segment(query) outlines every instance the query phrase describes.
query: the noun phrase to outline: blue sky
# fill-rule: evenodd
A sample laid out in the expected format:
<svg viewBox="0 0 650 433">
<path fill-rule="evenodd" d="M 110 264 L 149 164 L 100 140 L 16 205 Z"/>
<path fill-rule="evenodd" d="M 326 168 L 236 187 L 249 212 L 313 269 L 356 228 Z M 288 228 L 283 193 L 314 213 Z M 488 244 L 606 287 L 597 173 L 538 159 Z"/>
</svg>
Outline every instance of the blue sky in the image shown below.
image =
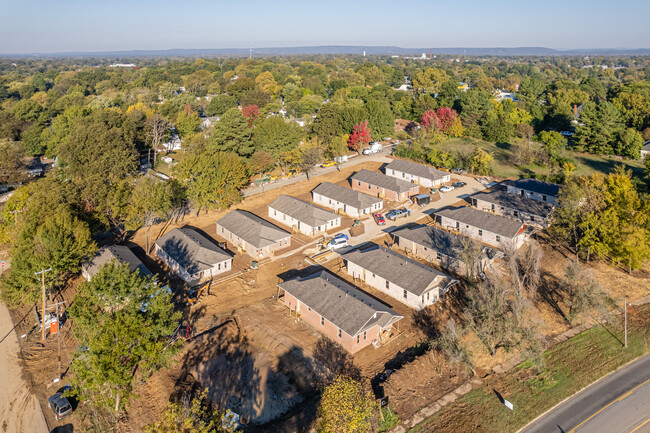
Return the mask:
<svg viewBox="0 0 650 433">
<path fill-rule="evenodd" d="M 286 1 L 162 0 L 0 0 L 0 50 L 1 54 L 187 48 L 237 48 L 334 44 L 349 45 L 394 45 L 404 47 L 505 47 L 542 46 L 552 48 L 650 48 L 650 26 L 646 23 L 650 12 L 650 0 L 622 0 L 606 2 L 602 0 L 571 0 L 501 1 L 469 0 L 458 2 L 433 0 L 404 2 L 379 0 Z"/>
</svg>

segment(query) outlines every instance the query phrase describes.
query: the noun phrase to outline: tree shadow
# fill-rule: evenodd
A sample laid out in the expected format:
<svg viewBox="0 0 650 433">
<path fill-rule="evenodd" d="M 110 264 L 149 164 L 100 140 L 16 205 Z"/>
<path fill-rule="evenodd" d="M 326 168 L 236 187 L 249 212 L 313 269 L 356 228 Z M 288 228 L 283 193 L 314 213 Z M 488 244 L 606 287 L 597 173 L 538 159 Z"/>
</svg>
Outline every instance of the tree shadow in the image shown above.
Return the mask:
<svg viewBox="0 0 650 433">
<path fill-rule="evenodd" d="M 562 284 L 558 278 L 548 272 L 544 271 L 541 276 L 538 291 L 541 299 L 545 302 L 568 323 L 570 323 L 568 318 L 558 303 L 564 299 Z"/>
</svg>

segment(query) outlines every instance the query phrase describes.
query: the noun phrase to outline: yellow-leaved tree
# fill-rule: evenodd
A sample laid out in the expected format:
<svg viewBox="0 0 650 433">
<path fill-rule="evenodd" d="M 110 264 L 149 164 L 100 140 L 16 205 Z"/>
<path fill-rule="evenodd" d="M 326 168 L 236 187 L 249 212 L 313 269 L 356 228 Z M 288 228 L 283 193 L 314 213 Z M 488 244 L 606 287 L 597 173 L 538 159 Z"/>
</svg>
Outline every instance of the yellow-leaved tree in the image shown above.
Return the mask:
<svg viewBox="0 0 650 433">
<path fill-rule="evenodd" d="M 375 404 L 371 393 L 367 391 L 361 383 L 348 377 L 339 376 L 329 385 L 325 389 L 322 396 L 319 411 L 318 433 L 370 433 L 377 424 L 378 408 Z"/>
</svg>

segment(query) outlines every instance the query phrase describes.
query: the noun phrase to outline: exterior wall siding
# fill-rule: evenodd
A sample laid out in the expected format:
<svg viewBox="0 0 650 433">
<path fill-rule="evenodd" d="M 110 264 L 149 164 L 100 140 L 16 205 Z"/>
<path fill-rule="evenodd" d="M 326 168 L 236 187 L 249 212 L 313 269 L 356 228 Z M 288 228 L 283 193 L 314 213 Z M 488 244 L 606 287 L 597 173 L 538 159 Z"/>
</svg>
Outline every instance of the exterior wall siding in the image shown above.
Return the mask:
<svg viewBox="0 0 650 433">
<path fill-rule="evenodd" d="M 502 206 L 478 199 L 474 198 L 472 203 L 477 209 L 493 213 L 497 215 L 503 216 L 518 220 L 525 224 L 538 226 L 546 228 L 548 225 L 548 219 L 540 216 L 521 211 L 517 209 Z"/>
<path fill-rule="evenodd" d="M 215 276 L 228 271 L 231 270 L 232 264 L 232 259 L 227 259 L 221 262 L 217 263 L 211 268 L 191 275 L 163 250 L 156 244 L 155 249 L 156 255 L 164 262 L 178 275 L 185 281 L 189 283 L 199 281 L 205 278 L 211 278 Z"/>
<path fill-rule="evenodd" d="M 409 197 L 418 193 L 418 187 L 414 186 L 410 191 L 401 193 L 361 181 L 352 179 L 351 184 L 352 189 L 364 193 L 391 201 L 398 202 L 406 201 Z"/>
<path fill-rule="evenodd" d="M 398 285 L 392 282 L 388 282 L 388 289 L 387 286 L 387 280 L 375 274 L 348 260 L 347 267 L 348 274 L 365 282 L 376 289 L 390 296 L 396 300 L 411 307 L 419 310 L 427 306 L 432 304 L 438 300 L 439 294 L 439 290 L 432 290 L 422 296 L 417 296 L 407 291 L 405 299 L 404 294 L 404 289 Z"/>
<path fill-rule="evenodd" d="M 216 223 L 216 234 L 225 239 L 237 248 L 241 248 L 244 252 L 254 259 L 271 256 L 276 250 L 289 246 L 291 241 L 291 236 L 286 237 L 271 245 L 258 250 L 256 247 L 248 243 L 233 233 Z"/>
<path fill-rule="evenodd" d="M 386 175 L 390 176 L 407 181 L 416 183 L 424 187 L 429 188 L 435 186 L 441 185 L 445 183 L 450 182 L 450 175 L 446 175 L 441 178 L 437 180 L 425 178 L 402 172 L 397 170 L 391 169 L 386 169 Z"/>
<path fill-rule="evenodd" d="M 317 193 L 312 193 L 312 200 L 316 203 L 327 208 L 332 209 L 336 212 L 342 212 L 352 217 L 359 217 L 365 215 L 369 215 L 377 211 L 381 210 L 383 206 L 383 202 L 379 202 L 374 204 L 370 207 L 362 209 L 358 209 Z"/>
<path fill-rule="evenodd" d="M 501 248 L 503 242 L 513 242 L 515 247 L 518 248 L 525 242 L 524 235 L 520 234 L 512 238 L 507 238 L 486 230 L 482 230 L 447 217 L 441 216 L 440 221 L 441 225 L 446 228 L 458 231 L 467 236 L 493 246 Z"/>
<path fill-rule="evenodd" d="M 324 233 L 328 230 L 341 226 L 341 217 L 330 220 L 326 223 L 317 227 L 313 227 L 279 211 L 268 206 L 268 213 L 270 218 L 283 224 L 293 228 L 296 227 L 298 231 L 308 236 L 315 236 Z"/>
<path fill-rule="evenodd" d="M 300 301 L 290 294 L 285 292 L 284 297 L 284 304 L 292 311 L 296 312 L 300 315 L 301 319 L 333 341 L 338 343 L 350 353 L 355 353 L 363 348 L 372 344 L 372 341 L 378 339 L 380 331 L 379 327 L 375 326 L 365 331 L 365 340 L 363 331 L 359 335 L 351 336 L 341 330 L 341 337 L 338 337 L 339 329 L 336 325 L 324 318 L 321 326 L 321 315 Z M 357 345 L 357 337 L 359 337 L 359 342 Z"/>
<path fill-rule="evenodd" d="M 511 185 L 507 185 L 507 193 L 521 195 L 525 197 L 533 200 L 542 201 L 554 204 L 557 204 L 557 198 L 553 196 L 549 195 L 544 195 L 533 191 L 525 190 L 521 188 L 517 188 Z"/>
</svg>

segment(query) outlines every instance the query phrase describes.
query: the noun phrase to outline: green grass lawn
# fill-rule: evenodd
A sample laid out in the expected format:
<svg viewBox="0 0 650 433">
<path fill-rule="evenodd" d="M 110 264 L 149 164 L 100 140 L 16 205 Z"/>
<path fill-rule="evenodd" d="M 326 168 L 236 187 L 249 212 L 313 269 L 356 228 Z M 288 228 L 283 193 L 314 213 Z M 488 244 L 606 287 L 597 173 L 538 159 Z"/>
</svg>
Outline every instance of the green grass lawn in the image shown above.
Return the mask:
<svg viewBox="0 0 650 433">
<path fill-rule="evenodd" d="M 628 348 L 622 348 L 622 329 L 609 325 L 605 328 L 598 325 L 552 348 L 545 353 L 546 365 L 545 370 L 538 374 L 525 362 L 504 375 L 489 375 L 482 387 L 476 389 L 415 427 L 410 432 L 459 432 L 463 431 L 482 432 L 515 432 L 546 410 L 612 371 L 649 351 L 647 339 L 649 335 L 647 323 L 650 312 L 650 306 L 640 307 L 637 316 L 628 333 Z M 496 392 L 514 404 L 514 411 L 510 411 L 500 402 Z"/>
<path fill-rule="evenodd" d="M 549 167 L 530 165 L 518 167 L 509 162 L 511 152 L 509 143 L 494 143 L 472 138 L 463 137 L 446 140 L 439 145 L 441 149 L 459 151 L 465 153 L 471 152 L 475 146 L 479 146 L 493 155 L 494 159 L 493 168 L 495 177 L 520 177 L 528 174 L 547 175 L 552 171 Z M 627 170 L 632 170 L 636 176 L 643 177 L 643 161 L 636 160 L 617 159 L 613 157 L 595 155 L 566 150 L 563 156 L 574 161 L 576 165 L 575 175 L 590 175 L 596 172 L 610 173 L 618 165 L 624 165 Z"/>
</svg>

